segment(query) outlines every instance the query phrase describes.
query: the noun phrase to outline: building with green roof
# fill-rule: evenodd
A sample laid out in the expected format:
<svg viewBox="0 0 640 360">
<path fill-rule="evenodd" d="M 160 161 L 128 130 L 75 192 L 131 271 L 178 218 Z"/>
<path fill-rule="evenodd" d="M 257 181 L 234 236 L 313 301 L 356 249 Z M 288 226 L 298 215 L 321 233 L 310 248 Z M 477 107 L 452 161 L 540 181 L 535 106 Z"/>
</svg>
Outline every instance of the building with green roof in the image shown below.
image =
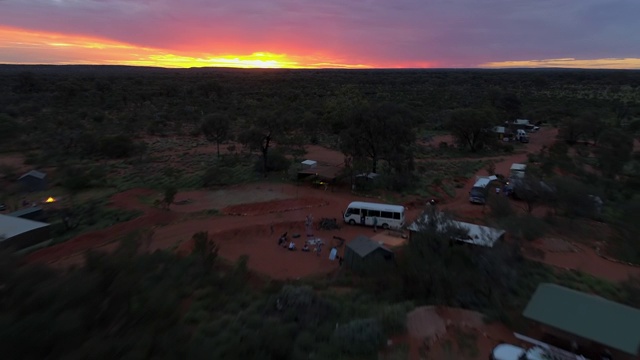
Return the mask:
<svg viewBox="0 0 640 360">
<path fill-rule="evenodd" d="M 598 296 L 581 292 L 554 284 L 545 283 L 539 285 L 524 311 L 523 316 L 543 326 L 545 332 L 559 338 L 578 344 L 580 348 L 590 349 L 590 351 L 599 351 L 610 350 L 613 359 L 638 359 L 640 355 L 640 309 L 635 308 L 611 301 Z"/>
</svg>

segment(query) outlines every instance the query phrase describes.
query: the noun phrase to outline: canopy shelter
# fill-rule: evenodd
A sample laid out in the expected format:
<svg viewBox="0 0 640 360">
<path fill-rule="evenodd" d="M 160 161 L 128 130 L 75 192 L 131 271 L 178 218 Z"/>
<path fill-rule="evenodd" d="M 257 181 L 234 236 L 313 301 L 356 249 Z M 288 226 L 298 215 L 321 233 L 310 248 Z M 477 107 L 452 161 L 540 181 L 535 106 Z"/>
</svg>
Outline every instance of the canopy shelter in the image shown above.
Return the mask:
<svg viewBox="0 0 640 360">
<path fill-rule="evenodd" d="M 559 330 L 564 333 L 599 344 L 606 348 L 634 357 L 640 356 L 640 309 L 635 308 L 611 301 L 598 296 L 581 292 L 554 284 L 546 283 L 539 285 L 524 311 L 523 316 L 544 326 Z"/>
</svg>

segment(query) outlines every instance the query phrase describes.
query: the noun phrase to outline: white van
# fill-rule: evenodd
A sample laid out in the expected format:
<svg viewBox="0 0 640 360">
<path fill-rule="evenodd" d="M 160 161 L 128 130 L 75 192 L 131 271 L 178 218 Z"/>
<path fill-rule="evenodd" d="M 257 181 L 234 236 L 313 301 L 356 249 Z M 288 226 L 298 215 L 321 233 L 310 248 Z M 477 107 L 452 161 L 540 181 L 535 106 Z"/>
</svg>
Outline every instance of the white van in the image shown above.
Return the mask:
<svg viewBox="0 0 640 360">
<path fill-rule="evenodd" d="M 543 360 L 548 359 L 547 352 L 543 349 L 539 347 L 533 347 L 527 350 L 523 348 L 514 345 L 508 344 L 500 344 L 495 347 L 492 352 L 490 358 L 492 360 Z"/>
<path fill-rule="evenodd" d="M 489 188 L 489 185 L 498 178 L 494 175 L 490 176 L 477 177 L 475 182 L 472 188 L 469 193 L 469 200 L 471 203 L 482 204 L 486 203 Z"/>
<path fill-rule="evenodd" d="M 377 221 L 377 226 L 384 228 L 400 228 L 404 226 L 405 218 L 405 207 L 398 205 L 393 205 L 376 203 L 360 202 L 353 202 L 349 204 L 343 216 L 344 222 L 353 225 L 358 224 L 368 226 L 374 226 L 374 217 Z"/>
</svg>

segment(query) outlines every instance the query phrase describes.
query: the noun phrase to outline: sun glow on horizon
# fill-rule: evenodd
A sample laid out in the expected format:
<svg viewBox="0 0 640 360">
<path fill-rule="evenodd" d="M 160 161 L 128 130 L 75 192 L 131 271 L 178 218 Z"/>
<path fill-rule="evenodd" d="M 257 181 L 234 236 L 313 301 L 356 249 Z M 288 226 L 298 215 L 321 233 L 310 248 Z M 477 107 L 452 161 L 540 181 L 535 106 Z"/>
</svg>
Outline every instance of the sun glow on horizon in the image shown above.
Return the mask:
<svg viewBox="0 0 640 360">
<path fill-rule="evenodd" d="M 68 35 L 25 30 L 0 26 L 0 63 L 21 64 L 84 65 L 121 65 L 175 68 L 214 67 L 281 69 L 324 68 L 372 68 L 372 66 L 360 64 L 353 65 L 323 57 L 313 56 L 278 54 L 265 51 L 251 52 L 247 54 L 209 54 L 205 53 L 191 54 L 178 54 L 168 50 L 140 47 L 107 39 L 94 38 L 78 35 Z M 24 59 L 7 61 L 4 57 L 5 50 L 10 55 L 24 53 L 29 60 Z M 35 60 L 30 55 L 35 53 L 43 60 Z"/>
<path fill-rule="evenodd" d="M 591 69 L 640 69 L 640 58 L 614 58 L 592 59 L 559 58 L 561 59 L 527 60 L 515 61 L 506 61 L 490 62 L 482 64 L 478 67 L 489 68 L 568 68 Z"/>
</svg>

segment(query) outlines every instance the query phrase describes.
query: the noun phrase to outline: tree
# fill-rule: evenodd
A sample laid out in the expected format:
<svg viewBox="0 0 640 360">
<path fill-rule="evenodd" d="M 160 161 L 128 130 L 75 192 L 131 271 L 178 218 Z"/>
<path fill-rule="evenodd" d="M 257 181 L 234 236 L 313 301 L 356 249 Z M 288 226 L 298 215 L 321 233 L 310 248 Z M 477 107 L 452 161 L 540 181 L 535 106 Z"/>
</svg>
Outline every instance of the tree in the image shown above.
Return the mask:
<svg viewBox="0 0 640 360">
<path fill-rule="evenodd" d="M 163 202 L 166 208 L 169 208 L 170 205 L 174 203 L 175 197 L 177 193 L 177 190 L 174 186 L 170 186 L 165 189 L 164 194 Z"/>
<path fill-rule="evenodd" d="M 218 160 L 220 157 L 220 144 L 229 138 L 231 126 L 229 117 L 225 115 L 219 114 L 210 114 L 205 117 L 203 122 L 201 126 L 201 130 L 207 140 L 208 141 L 216 144 L 217 148 L 217 154 Z"/>
<path fill-rule="evenodd" d="M 461 146 L 468 147 L 471 152 L 476 152 L 485 146 L 495 141 L 496 137 L 492 130 L 497 123 L 494 111 L 483 109 L 484 110 L 472 109 L 459 109 L 451 112 L 450 116 L 445 126 L 452 134 Z"/>
<path fill-rule="evenodd" d="M 554 190 L 540 178 L 527 172 L 524 178 L 518 179 L 514 179 L 515 184 L 513 184 L 513 197 L 525 201 L 527 213 L 531 213 L 536 206 L 543 203 L 551 201 L 551 199 L 554 193 Z"/>
<path fill-rule="evenodd" d="M 561 122 L 559 131 L 558 136 L 568 144 L 571 145 L 576 144 L 580 139 L 580 137 L 584 135 L 585 131 L 584 122 L 580 118 L 572 117 L 567 117 Z"/>
<path fill-rule="evenodd" d="M 384 103 L 376 106 L 364 106 L 354 110 L 351 114 L 348 127 L 341 132 L 340 144 L 343 154 L 356 158 L 368 158 L 371 162 L 371 173 L 377 173 L 379 160 L 385 160 L 393 167 L 399 170 L 413 162 L 413 145 L 415 141 L 415 132 L 413 131 L 415 118 L 409 111 L 395 104 Z"/>
<path fill-rule="evenodd" d="M 238 135 L 238 141 L 242 144 L 246 146 L 252 151 L 260 151 L 262 158 L 262 168 L 264 177 L 268 177 L 269 165 L 268 161 L 269 151 L 274 141 L 287 142 L 287 137 L 290 133 L 294 121 L 290 114 L 263 114 L 255 118 L 247 124 L 249 128 Z"/>
<path fill-rule="evenodd" d="M 599 138 L 599 145 L 595 151 L 598 162 L 598 166 L 603 175 L 612 178 L 621 173 L 626 163 L 631 160 L 634 139 L 623 131 L 616 128 L 611 128 L 603 131 Z"/>
<path fill-rule="evenodd" d="M 594 145 L 597 145 L 600 136 L 603 131 L 607 128 L 607 124 L 602 120 L 599 114 L 593 111 L 589 111 L 581 116 L 583 130 L 586 136 L 591 140 L 592 140 Z"/>
<path fill-rule="evenodd" d="M 192 238 L 194 245 L 192 253 L 197 256 L 202 265 L 204 271 L 206 272 L 211 270 L 217 257 L 219 249 L 217 245 L 212 241 L 209 238 L 208 232 L 198 232 L 193 235 Z"/>
</svg>

